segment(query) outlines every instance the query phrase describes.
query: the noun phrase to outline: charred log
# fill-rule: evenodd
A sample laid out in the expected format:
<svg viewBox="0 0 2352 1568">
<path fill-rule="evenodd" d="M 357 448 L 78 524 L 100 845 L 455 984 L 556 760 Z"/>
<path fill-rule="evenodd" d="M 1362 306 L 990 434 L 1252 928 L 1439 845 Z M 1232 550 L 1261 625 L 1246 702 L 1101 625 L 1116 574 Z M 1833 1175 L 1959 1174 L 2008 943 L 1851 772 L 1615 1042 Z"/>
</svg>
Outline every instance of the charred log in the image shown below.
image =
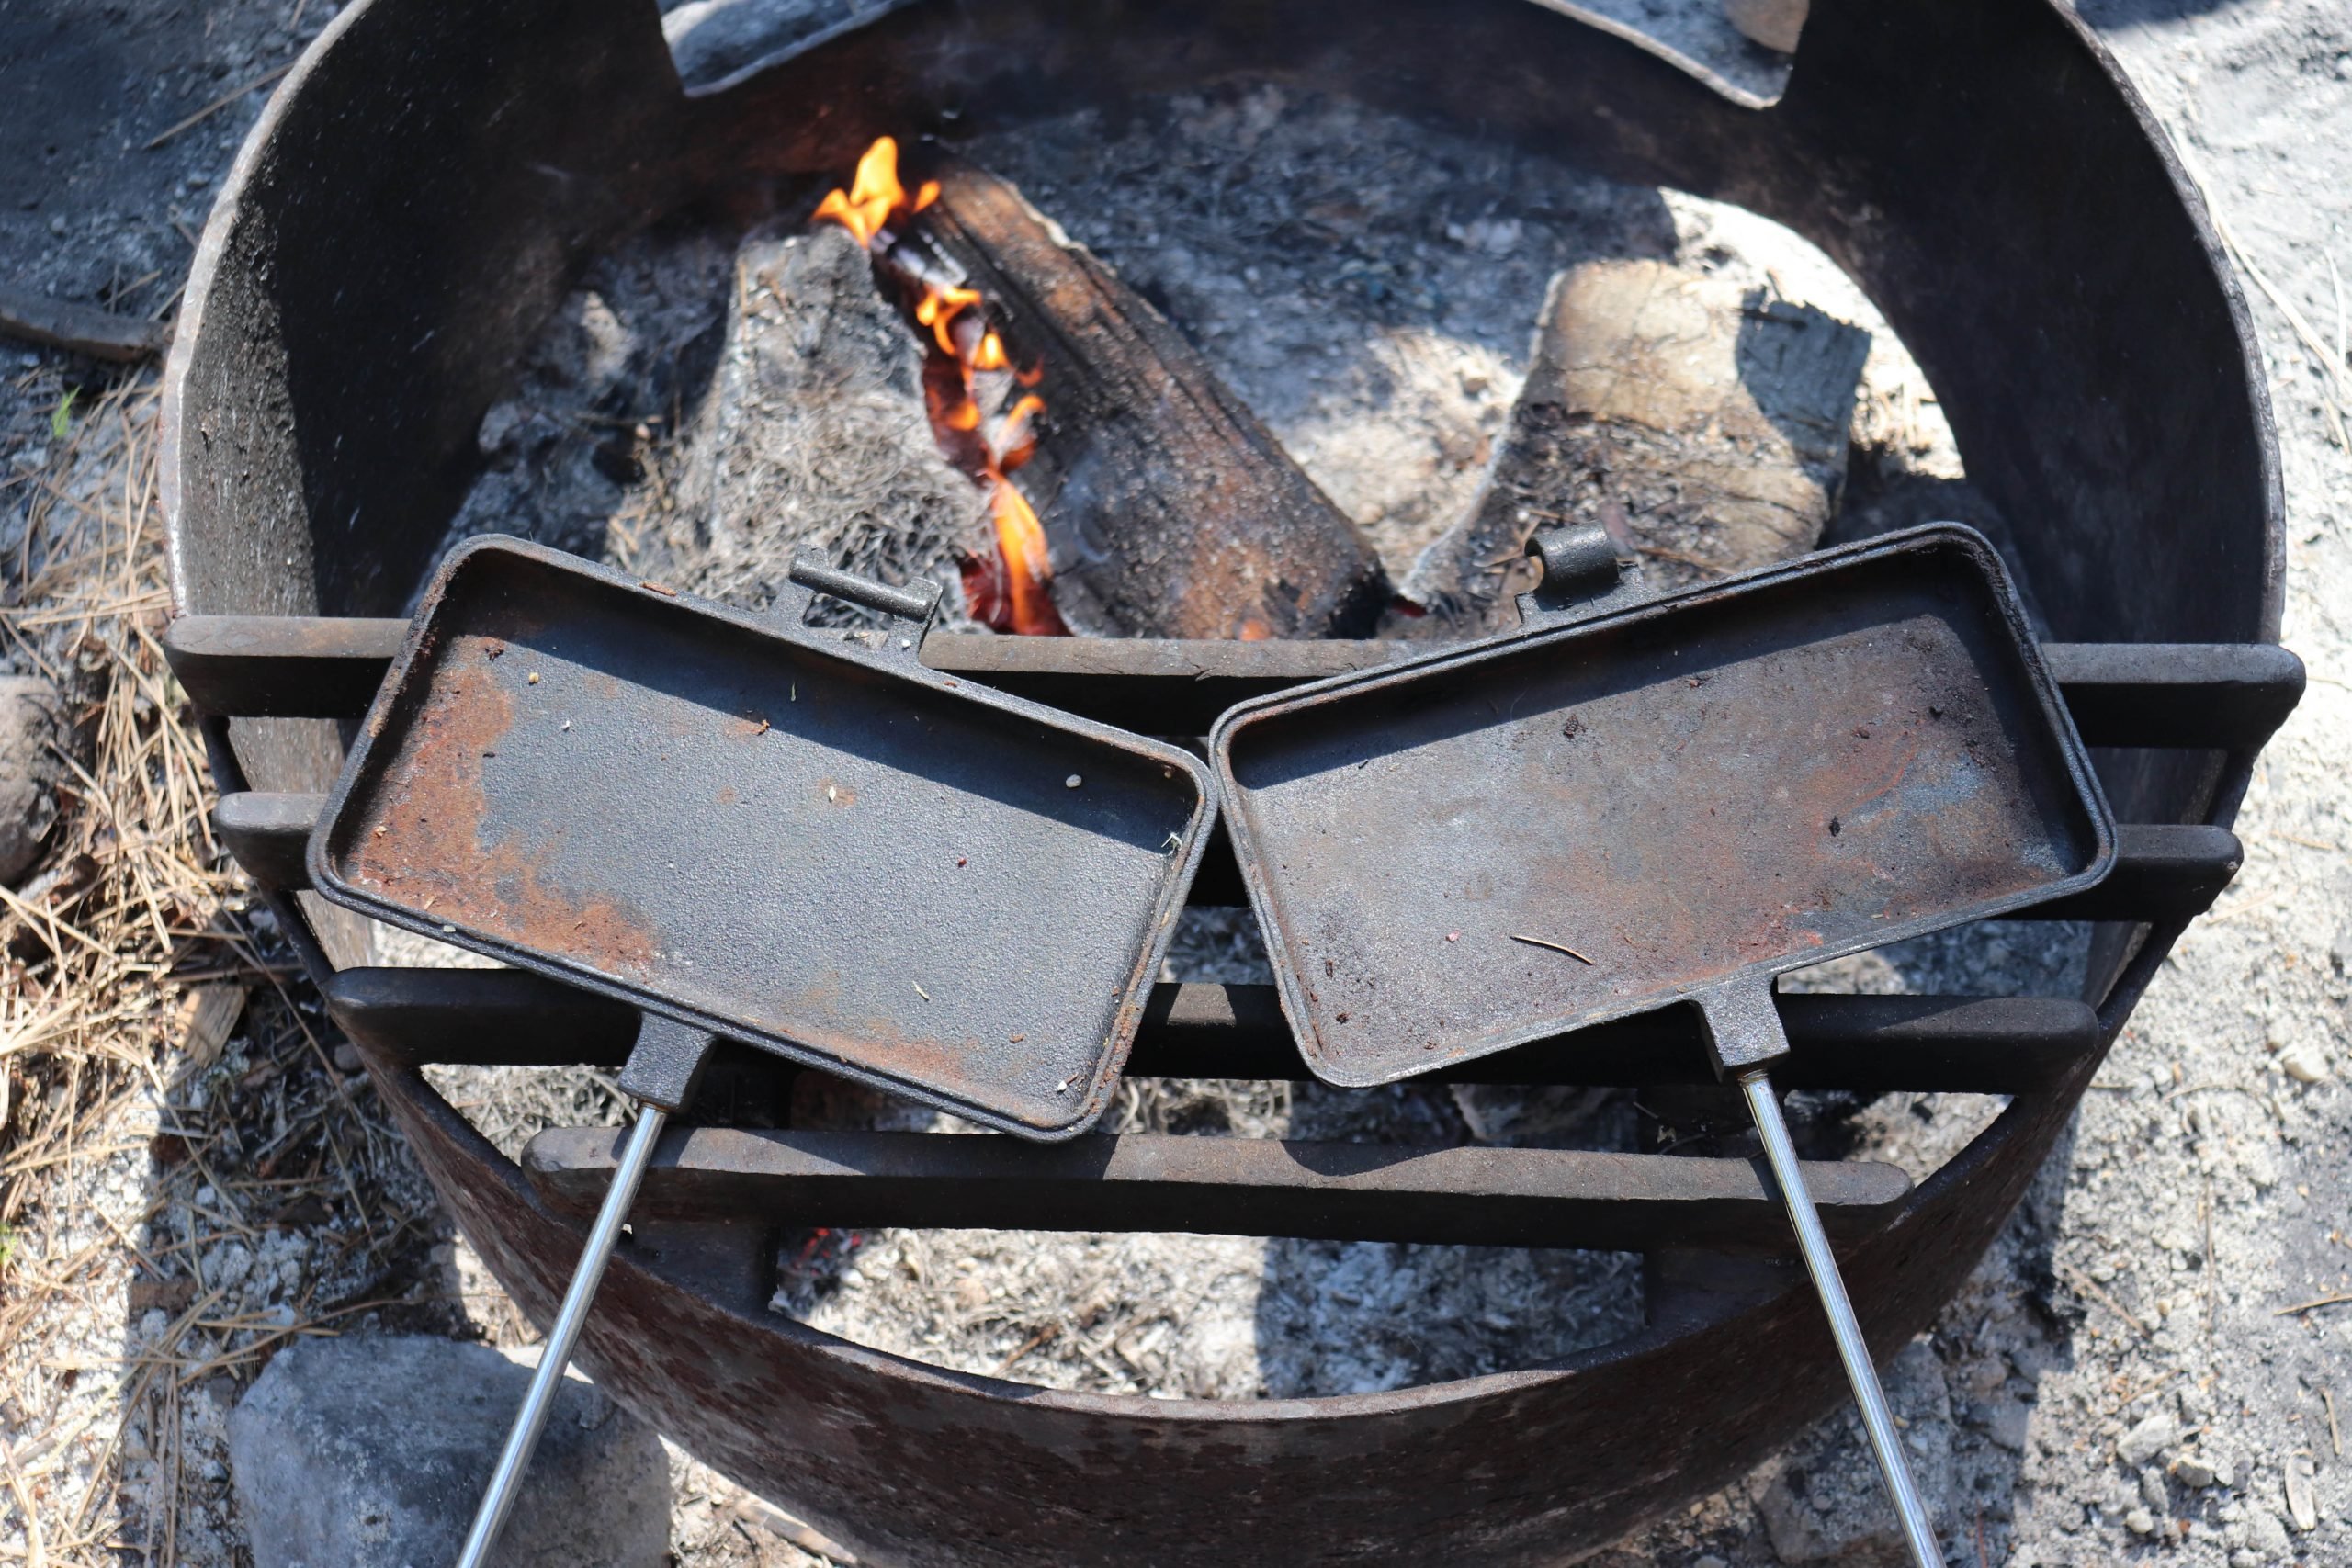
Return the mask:
<svg viewBox="0 0 2352 1568">
<path fill-rule="evenodd" d="M 1870 334 L 1815 310 L 1657 261 L 1600 261 L 1574 267 L 1555 279 L 1534 342 L 1532 366 L 1492 470 L 1468 518 L 1433 542 L 1416 565 L 1404 592 L 1431 614 L 1406 629 L 1422 635 L 1472 635 L 1512 624 L 1511 596 L 1532 583 L 1521 552 L 1532 530 L 1544 525 L 1600 522 L 1628 552 L 1639 552 L 1650 580 L 1671 585 L 1787 558 L 1815 548 L 1836 507 L 1847 464 L 1851 411 Z"/>
<path fill-rule="evenodd" d="M 940 453 L 922 393 L 924 349 L 876 287 L 868 255 L 846 232 L 825 227 L 800 237 L 754 236 L 741 249 L 721 364 L 691 435 L 693 448 L 682 482 L 684 510 L 704 529 L 685 585 L 710 596 L 755 607 L 774 600 L 797 551 L 813 548 L 846 569 L 895 583 L 927 577 L 948 584 L 952 604 L 960 558 L 990 548 L 988 494 Z M 844 608 L 827 612 L 845 618 L 863 615 Z"/>
<path fill-rule="evenodd" d="M 1042 392 L 1045 409 L 1014 482 L 1043 520 L 1051 555 L 1055 603 L 1072 627 L 1088 633 L 1177 637 L 1303 637 L 1365 634 L 1389 595 L 1375 551 L 1362 533 L 1307 477 L 1167 319 L 998 177 L 969 164 L 940 158 L 926 173 L 939 182 L 939 197 L 916 215 L 901 244 L 929 252 L 915 266 L 945 265 L 980 295 L 1023 381 Z"/>
</svg>

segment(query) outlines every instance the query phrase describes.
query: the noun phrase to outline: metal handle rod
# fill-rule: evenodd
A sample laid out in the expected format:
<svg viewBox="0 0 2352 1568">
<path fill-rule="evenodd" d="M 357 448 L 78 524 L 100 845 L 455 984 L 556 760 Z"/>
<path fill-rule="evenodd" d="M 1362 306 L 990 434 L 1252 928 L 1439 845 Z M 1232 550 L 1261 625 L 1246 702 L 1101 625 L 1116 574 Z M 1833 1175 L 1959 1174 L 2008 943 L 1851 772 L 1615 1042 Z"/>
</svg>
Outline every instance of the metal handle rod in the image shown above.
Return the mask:
<svg viewBox="0 0 2352 1568">
<path fill-rule="evenodd" d="M 669 1113 L 655 1104 L 642 1106 L 559 1312 L 543 1346 L 541 1357 L 476 1516 L 458 1561 L 458 1568 L 483 1568 L 514 1503 L 520 1481 L 541 1434 L 594 1297 Z"/>
<path fill-rule="evenodd" d="M 1738 1079 L 1761 1137 L 1764 1150 L 1842 1361 L 1883 1483 L 1896 1512 L 1916 1568 L 1944 1568 L 1945 1559 L 1913 1478 L 1863 1334 L 1843 1285 L 1833 1253 L 1803 1179 L 1778 1100 L 1765 1071 L 1743 1073 Z"/>
</svg>

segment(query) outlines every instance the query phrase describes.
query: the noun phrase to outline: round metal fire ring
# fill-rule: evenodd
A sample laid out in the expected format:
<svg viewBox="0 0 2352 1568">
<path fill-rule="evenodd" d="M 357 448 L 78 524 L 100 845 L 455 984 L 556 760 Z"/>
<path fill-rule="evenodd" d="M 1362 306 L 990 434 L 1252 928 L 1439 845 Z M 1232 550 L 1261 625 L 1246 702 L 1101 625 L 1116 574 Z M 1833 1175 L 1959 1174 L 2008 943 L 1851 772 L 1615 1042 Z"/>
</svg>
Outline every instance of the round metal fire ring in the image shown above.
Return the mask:
<svg viewBox="0 0 2352 1568">
<path fill-rule="evenodd" d="M 2278 457 L 2247 323 L 2201 206 L 2142 105 L 2086 28 L 2053 0 L 1815 0 L 1783 96 L 1761 110 L 1735 102 L 1653 54 L 1531 0 L 942 1 L 869 9 L 863 22 L 703 95 L 681 88 L 653 0 L 353 0 L 288 75 L 244 148 L 202 240 L 167 370 L 164 491 L 178 612 L 219 615 L 398 615 L 479 466 L 475 432 L 586 257 L 668 211 L 782 180 L 835 175 L 877 133 L 967 135 L 1080 107 L 1251 77 L 1346 96 L 1617 177 L 1741 204 L 1803 233 L 1858 279 L 1932 378 L 1978 486 L 2018 523 L 2018 549 L 2055 637 L 2082 643 L 2275 642 L 2282 562 Z M 769 1312 L 756 1226 L 637 1247 L 613 1264 L 580 1359 L 602 1382 L 693 1451 L 881 1563 L 1561 1562 L 1724 1485 L 1845 1397 L 1827 1337 L 1800 1283 L 1538 1369 L 1384 1394 L 1251 1403 L 1172 1402 L 1064 1393 L 928 1367 L 842 1342 Z M 2110 922 L 2095 934 L 2088 989 L 2099 1039 L 2068 1071 L 2026 1093 L 1845 1258 L 1848 1281 L 1883 1354 L 1928 1324 L 2008 1217 L 2180 925 Z M 415 1072 L 371 1056 L 368 1065 L 447 1205 L 517 1300 L 545 1320 L 581 1239 Z M 2101 750 L 2098 765 L 2121 821 L 2228 824 L 2253 761 L 2245 749 Z M 228 729 L 252 789 L 323 791 L 342 758 L 334 721 L 238 717 Z M 334 964 L 367 963 L 363 933 L 306 904 Z"/>
</svg>

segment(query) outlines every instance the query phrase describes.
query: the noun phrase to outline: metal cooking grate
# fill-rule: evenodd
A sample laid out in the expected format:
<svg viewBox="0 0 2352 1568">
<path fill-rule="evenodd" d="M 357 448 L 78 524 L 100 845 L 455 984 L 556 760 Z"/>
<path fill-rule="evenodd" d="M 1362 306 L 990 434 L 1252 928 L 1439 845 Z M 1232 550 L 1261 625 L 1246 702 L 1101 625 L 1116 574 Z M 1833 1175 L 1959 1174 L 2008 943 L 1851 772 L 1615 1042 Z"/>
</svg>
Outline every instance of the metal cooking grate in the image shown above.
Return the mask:
<svg viewBox="0 0 2352 1568">
<path fill-rule="evenodd" d="M 1786 1230 L 1751 1164 L 1738 1159 L 1530 1149 L 1316 1145 L 1128 1133 L 1042 1148 L 1007 1137 L 697 1127 L 673 1138 L 639 1201 L 645 1220 L 719 1221 L 788 1214 L 804 1225 L 1164 1231 L 1637 1250 L 1784 1251 Z M 285 896 L 306 886 L 303 849 L 323 796 L 241 792 L 227 773 L 216 822 L 222 840 L 305 938 L 334 1018 L 380 1065 L 620 1065 L 637 1027 L 631 1009 L 514 970 L 332 968 Z M 1776 1077 L 1784 1088 L 2027 1094 L 2054 1084 L 2102 1049 L 2101 1023 L 2090 1005 L 2064 998 L 1793 995 L 1780 999 L 1793 1054 Z M 922 649 L 928 664 L 1128 728 L 1195 736 L 1240 699 L 1414 651 L 1389 642 L 1204 643 L 938 636 Z M 2043 649 L 2085 739 L 2093 746 L 2251 751 L 2264 743 L 2301 695 L 2301 662 L 2275 645 L 2047 645 Z M 400 620 L 186 616 L 165 637 L 173 669 L 198 708 L 214 716 L 360 718 L 407 626 Z M 1306 1078 L 1271 986 L 1171 984 L 1158 987 L 1126 1071 L 1149 1077 Z M 2018 919 L 2120 921 L 2174 930 L 2208 908 L 2239 866 L 2239 840 L 2217 826 L 2124 824 L 2114 874 L 2096 890 L 2036 907 Z M 1455 1081 L 1585 1086 L 1712 1085 L 1691 1010 L 1675 1009 L 1465 1064 L 1445 1076 Z M 616 1148 L 608 1128 L 543 1133 L 524 1159 L 528 1179 L 556 1207 L 585 1212 L 600 1196 Z M 1894 1221 L 1914 1190 L 1892 1166 L 1827 1162 L 1807 1170 L 1831 1233 L 1851 1237 Z M 791 1066 L 747 1050 L 706 1094 L 771 1095 Z M 1192 894 L 1196 906 L 1243 903 L 1238 872 L 1219 832 Z"/>
</svg>

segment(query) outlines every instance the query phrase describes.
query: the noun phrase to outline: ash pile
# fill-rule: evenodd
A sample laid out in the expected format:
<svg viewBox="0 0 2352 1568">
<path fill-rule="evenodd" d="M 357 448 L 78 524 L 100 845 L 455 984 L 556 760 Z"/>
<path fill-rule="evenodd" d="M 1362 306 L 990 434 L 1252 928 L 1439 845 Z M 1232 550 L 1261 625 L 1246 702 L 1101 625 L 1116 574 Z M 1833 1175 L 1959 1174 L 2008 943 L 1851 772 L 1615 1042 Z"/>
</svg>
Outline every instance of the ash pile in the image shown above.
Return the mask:
<svg viewBox="0 0 2352 1568">
<path fill-rule="evenodd" d="M 795 192 L 752 218 L 671 222 L 596 260 L 480 432 L 484 470 L 449 535 L 514 533 L 746 608 L 771 603 L 800 549 L 884 581 L 938 581 L 953 629 L 1013 635 L 1462 639 L 1511 627 L 1535 527 L 1597 521 L 1655 582 L 1689 583 L 1933 518 L 1969 522 L 2001 544 L 2007 525 L 1970 486 L 1927 380 L 1868 301 L 1825 256 L 1769 220 L 1677 192 L 1587 177 L 1353 105 L 1261 85 L 1159 101 L 1114 127 L 1087 112 L 949 149 L 878 143 L 840 190 Z M 815 1230 L 786 1238 L 774 1308 L 862 1344 L 948 1367 L 1069 1389 L 1207 1399 L 1366 1393 L 1543 1364 L 1639 1329 L 1645 1285 L 1636 1255 L 1137 1234 Z M 1103 1131 L 1627 1150 L 1714 1130 L 1664 1124 L 1623 1091 L 1126 1080 Z M 2082 981 L 2084 931 L 2059 925 L 1957 932 L 1841 962 L 1787 988 L 2072 996 Z M 1922 1095 L 1902 1109 L 1792 1095 L 1807 1154 L 1884 1158 L 1922 1179 L 1999 1112 L 1993 1097 Z M 622 1104 L 585 1070 L 432 1067 L 427 1074 L 510 1155 L 541 1127 L 621 1119 Z M 1188 910 L 1161 978 L 1262 984 L 1272 976 L 1246 910 Z M 954 1131 L 948 1119 L 807 1070 L 791 1097 L 796 1127 Z M 379 934 L 390 962 L 465 963 L 438 945 Z"/>
</svg>

